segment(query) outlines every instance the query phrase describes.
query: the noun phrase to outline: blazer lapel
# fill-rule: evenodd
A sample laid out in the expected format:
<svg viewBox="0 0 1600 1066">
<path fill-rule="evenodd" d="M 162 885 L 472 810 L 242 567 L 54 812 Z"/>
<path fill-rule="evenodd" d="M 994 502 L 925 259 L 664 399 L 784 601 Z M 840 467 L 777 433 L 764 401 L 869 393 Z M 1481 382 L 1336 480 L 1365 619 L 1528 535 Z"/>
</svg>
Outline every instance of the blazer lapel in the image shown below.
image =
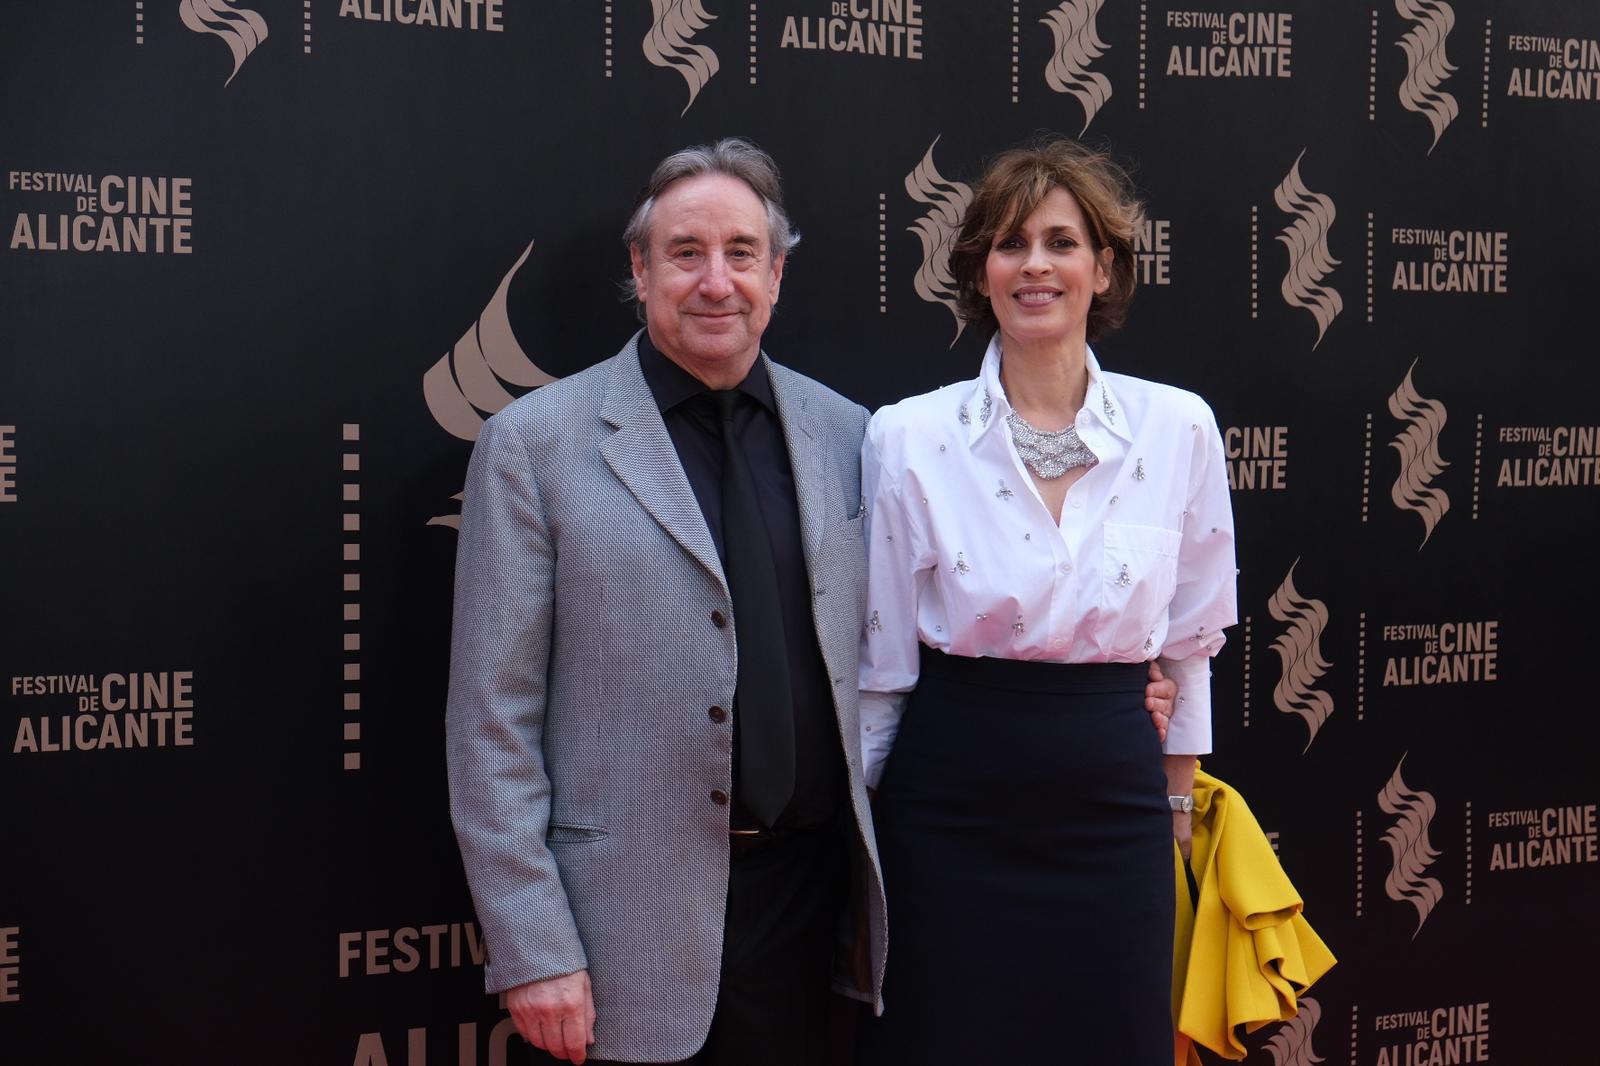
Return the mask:
<svg viewBox="0 0 1600 1066">
<path fill-rule="evenodd" d="M 818 432 L 803 395 L 794 388 L 787 368 L 775 365 L 764 354 L 760 357 L 766 361 L 793 472 L 804 552 L 809 571 L 815 573 L 824 529 L 827 524 L 826 473 L 827 467 L 823 436 Z"/>
<path fill-rule="evenodd" d="M 649 514 L 727 590 L 726 579 L 705 519 L 638 363 L 636 342 L 630 342 L 617 360 L 602 403 L 601 417 L 617 431 L 600 443 L 600 452 L 608 465 Z"/>
</svg>

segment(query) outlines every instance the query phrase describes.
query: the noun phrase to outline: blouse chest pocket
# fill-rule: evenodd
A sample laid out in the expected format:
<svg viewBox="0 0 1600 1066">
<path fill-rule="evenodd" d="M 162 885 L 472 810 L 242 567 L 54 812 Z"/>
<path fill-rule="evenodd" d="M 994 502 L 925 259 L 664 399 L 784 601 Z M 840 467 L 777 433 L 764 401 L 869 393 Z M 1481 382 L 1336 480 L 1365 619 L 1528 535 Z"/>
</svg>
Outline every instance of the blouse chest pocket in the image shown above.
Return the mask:
<svg viewBox="0 0 1600 1066">
<path fill-rule="evenodd" d="M 1115 633 L 1109 645 L 1136 654 L 1164 617 L 1175 592 L 1178 554 L 1181 542 L 1181 532 L 1158 527 L 1108 523 L 1104 525 L 1101 606 L 1110 630 Z"/>
</svg>

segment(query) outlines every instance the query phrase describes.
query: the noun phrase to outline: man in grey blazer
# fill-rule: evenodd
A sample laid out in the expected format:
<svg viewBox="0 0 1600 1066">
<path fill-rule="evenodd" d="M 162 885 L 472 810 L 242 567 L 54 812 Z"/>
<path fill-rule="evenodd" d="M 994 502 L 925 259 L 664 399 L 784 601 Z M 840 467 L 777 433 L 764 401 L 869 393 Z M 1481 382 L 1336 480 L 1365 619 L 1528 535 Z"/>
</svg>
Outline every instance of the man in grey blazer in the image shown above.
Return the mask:
<svg viewBox="0 0 1600 1066">
<path fill-rule="evenodd" d="M 636 294 L 648 326 L 611 359 L 519 399 L 487 422 L 471 458 L 460 533 L 448 716 L 451 811 L 487 949 L 486 988 L 502 992 L 523 1036 L 558 1059 L 758 1066 L 826 1063 L 830 987 L 878 1008 L 887 940 L 884 895 L 861 766 L 856 685 L 865 588 L 859 450 L 868 414 L 860 406 L 766 358 L 760 347 L 793 242 L 772 159 L 749 143 L 728 140 L 675 153 L 657 167 L 627 230 Z"/>
<path fill-rule="evenodd" d="M 503 992 L 524 1036 L 560 1059 L 733 1064 L 823 1062 L 829 985 L 876 1005 L 886 946 L 885 908 L 859 754 L 856 679 L 864 587 L 859 448 L 868 414 L 859 405 L 765 358 L 759 344 L 777 297 L 791 236 L 771 158 L 742 141 L 677 152 L 658 168 L 628 230 L 634 281 L 649 327 L 613 358 L 521 398 L 486 423 L 470 462 L 460 535 L 448 718 L 452 812 L 487 950 L 487 990 Z M 734 420 L 761 490 L 778 596 L 792 700 L 792 783 L 782 813 L 753 817 L 736 773 L 735 723 L 758 710 L 743 706 L 741 623 L 723 541 L 720 430 L 695 392 L 748 393 Z"/>
</svg>

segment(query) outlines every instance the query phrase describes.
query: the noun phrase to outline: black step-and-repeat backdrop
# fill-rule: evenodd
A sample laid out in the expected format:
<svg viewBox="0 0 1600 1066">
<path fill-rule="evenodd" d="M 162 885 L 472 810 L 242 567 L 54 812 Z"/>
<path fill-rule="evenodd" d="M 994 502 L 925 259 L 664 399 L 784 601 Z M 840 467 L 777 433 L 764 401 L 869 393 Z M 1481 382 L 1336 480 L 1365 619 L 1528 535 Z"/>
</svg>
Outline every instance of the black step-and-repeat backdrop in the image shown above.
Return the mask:
<svg viewBox="0 0 1600 1066">
<path fill-rule="evenodd" d="M 481 421 L 520 393 L 612 354 L 637 325 L 619 298 L 624 218 L 653 161 L 683 144 L 743 133 L 778 158 L 802 233 L 767 342 L 775 356 L 872 406 L 973 374 L 984 339 L 956 320 L 946 247 L 985 157 L 1043 127 L 1107 143 L 1132 164 L 1149 207 L 1131 323 L 1099 348 L 1105 366 L 1199 390 L 1224 426 L 1238 523 L 1241 620 L 1216 664 L 1216 753 L 1206 766 L 1244 789 L 1340 963 L 1289 1022 L 1251 1037 L 1253 1064 L 1593 1063 L 1600 876 L 1594 628 L 1600 441 L 1594 315 L 1600 280 L 1600 8 L 1580 0 L 1196 0 L 34 0 L 0 5 L 0 620 L 0 1062 L 22 1066 L 117 1062 L 496 1066 L 525 1059 L 503 1007 L 480 989 L 482 948 L 446 815 L 442 726 L 452 573 L 463 469 Z"/>
</svg>

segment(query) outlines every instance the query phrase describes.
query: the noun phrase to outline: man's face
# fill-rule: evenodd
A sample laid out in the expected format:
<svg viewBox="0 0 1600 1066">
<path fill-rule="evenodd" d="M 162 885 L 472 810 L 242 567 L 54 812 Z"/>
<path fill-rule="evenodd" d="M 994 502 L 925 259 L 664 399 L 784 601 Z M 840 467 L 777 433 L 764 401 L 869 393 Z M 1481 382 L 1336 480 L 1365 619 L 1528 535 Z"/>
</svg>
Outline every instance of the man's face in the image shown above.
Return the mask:
<svg viewBox="0 0 1600 1066">
<path fill-rule="evenodd" d="M 784 260 L 772 254 L 765 208 L 754 192 L 741 180 L 713 173 L 677 181 L 657 197 L 650 214 L 648 248 L 631 248 L 632 269 L 651 341 L 667 357 L 711 388 L 730 388 L 742 381 L 759 353 L 760 341 L 778 297 Z"/>
</svg>

